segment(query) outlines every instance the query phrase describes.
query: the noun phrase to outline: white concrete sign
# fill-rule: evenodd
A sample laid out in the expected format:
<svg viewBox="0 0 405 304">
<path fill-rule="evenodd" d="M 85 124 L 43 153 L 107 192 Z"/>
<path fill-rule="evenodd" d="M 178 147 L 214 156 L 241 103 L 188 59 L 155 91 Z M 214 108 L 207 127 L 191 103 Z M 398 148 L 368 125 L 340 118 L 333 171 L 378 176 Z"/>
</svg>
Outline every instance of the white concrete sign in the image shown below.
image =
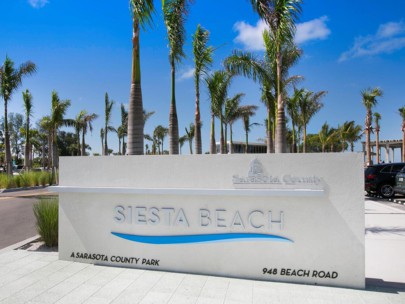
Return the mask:
<svg viewBox="0 0 405 304">
<path fill-rule="evenodd" d="M 222 155 L 103 157 L 68 157 L 60 159 L 60 186 L 52 188 L 60 194 L 59 229 L 59 259 L 97 264 L 246 278 L 265 280 L 361 288 L 365 286 L 363 166 L 362 154 L 340 153 L 334 154 Z"/>
</svg>

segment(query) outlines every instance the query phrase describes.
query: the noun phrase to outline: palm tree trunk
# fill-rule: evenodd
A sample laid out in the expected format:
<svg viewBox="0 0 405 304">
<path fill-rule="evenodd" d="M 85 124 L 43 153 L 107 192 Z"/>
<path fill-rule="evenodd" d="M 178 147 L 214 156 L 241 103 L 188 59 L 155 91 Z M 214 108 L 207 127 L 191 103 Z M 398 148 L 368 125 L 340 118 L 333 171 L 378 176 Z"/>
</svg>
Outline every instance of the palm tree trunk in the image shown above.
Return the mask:
<svg viewBox="0 0 405 304">
<path fill-rule="evenodd" d="M 215 119 L 214 114 L 215 113 L 211 112 L 211 121 L 210 144 L 210 154 L 216 154 L 216 150 L 215 133 Z"/>
<path fill-rule="evenodd" d="M 379 137 L 379 131 L 380 130 L 376 129 L 376 161 L 378 165 L 380 162 L 380 152 Z"/>
<path fill-rule="evenodd" d="M 175 155 L 179 154 L 179 139 L 178 120 L 176 107 L 175 92 L 175 64 L 173 56 L 171 56 L 171 78 L 172 93 L 170 109 L 169 120 L 169 154 L 173 154 Z"/>
<path fill-rule="evenodd" d="M 292 153 L 296 153 L 296 138 L 295 125 L 296 124 L 292 123 Z"/>
<path fill-rule="evenodd" d="M 104 155 L 108 156 L 109 155 L 108 148 L 107 135 L 108 137 L 108 127 L 109 126 L 105 125 L 104 141 Z"/>
<path fill-rule="evenodd" d="M 278 110 L 276 132 L 276 143 L 275 152 L 278 153 L 286 153 L 286 129 L 285 112 L 283 107 L 281 106 Z M 281 99 L 281 96 L 279 96 L 279 99 Z"/>
<path fill-rule="evenodd" d="M 283 102 L 282 98 L 281 81 L 281 75 L 282 57 L 280 49 L 280 45 L 277 45 L 276 63 L 277 65 L 277 118 L 276 141 L 276 153 L 287 153 L 286 133 L 287 134 L 286 130 L 285 111 Z"/>
<path fill-rule="evenodd" d="M 122 141 L 122 154 L 125 155 L 126 155 L 125 139 L 125 136 L 123 136 Z"/>
<path fill-rule="evenodd" d="M 405 160 L 405 122 L 404 120 L 402 127 L 403 138 L 402 139 L 402 149 L 401 162 L 404 162 Z"/>
<path fill-rule="evenodd" d="M 366 161 L 367 161 L 366 165 L 371 165 L 371 155 L 370 138 L 371 120 L 371 115 L 372 117 L 371 110 L 372 109 L 367 109 L 366 120 L 366 124 L 365 122 L 366 128 Z"/>
<path fill-rule="evenodd" d="M 268 154 L 272 152 L 272 146 L 273 142 L 272 141 L 271 124 L 271 113 L 270 108 L 271 107 L 267 106 L 267 118 L 266 135 L 266 143 L 267 147 L 266 151 Z"/>
<path fill-rule="evenodd" d="M 199 82 L 199 76 L 197 75 L 195 86 L 196 86 L 196 98 L 195 125 L 195 153 L 198 154 L 202 154 L 202 147 L 201 128 L 200 108 L 199 104 L 200 102 Z"/>
<path fill-rule="evenodd" d="M 5 99 L 4 102 L 4 120 L 5 140 L 5 146 L 6 152 L 5 157 L 5 161 L 8 175 L 12 175 L 12 164 L 10 142 L 9 132 L 8 123 L 8 111 L 7 107 L 8 103 L 8 100 Z"/>
<path fill-rule="evenodd" d="M 141 84 L 140 61 L 140 53 L 139 34 L 140 36 L 139 22 L 134 17 L 133 24 L 133 36 L 132 40 L 133 44 L 132 55 L 132 79 L 131 84 L 129 105 L 128 114 L 128 125 L 127 134 L 128 138 L 127 147 L 127 155 L 142 155 L 144 146 L 144 131 L 143 110 L 143 106 Z"/>
<path fill-rule="evenodd" d="M 222 154 L 226 154 L 225 151 L 224 134 L 223 121 L 221 117 L 220 119 L 220 153 Z"/>
<path fill-rule="evenodd" d="M 27 116 L 26 137 L 24 152 L 24 166 L 25 170 L 29 170 L 30 166 L 30 148 L 29 131 L 29 125 L 30 123 L 29 116 Z"/>
<path fill-rule="evenodd" d="M 305 123 L 303 126 L 303 153 L 306 153 L 306 140 L 307 134 L 306 129 L 307 127 Z"/>
<path fill-rule="evenodd" d="M 232 154 L 233 154 L 233 139 L 232 128 L 232 124 L 230 124 L 230 142 L 229 153 Z"/>
<path fill-rule="evenodd" d="M 228 152 L 227 136 L 227 125 L 225 122 L 224 127 L 224 146 L 225 154 L 229 153 Z"/>
<path fill-rule="evenodd" d="M 85 156 L 86 155 L 85 148 L 85 132 L 83 128 L 82 133 L 82 137 L 81 152 L 81 156 Z"/>
<path fill-rule="evenodd" d="M 248 130 L 246 130 L 245 133 L 245 152 L 247 155 L 248 151 Z"/>
</svg>

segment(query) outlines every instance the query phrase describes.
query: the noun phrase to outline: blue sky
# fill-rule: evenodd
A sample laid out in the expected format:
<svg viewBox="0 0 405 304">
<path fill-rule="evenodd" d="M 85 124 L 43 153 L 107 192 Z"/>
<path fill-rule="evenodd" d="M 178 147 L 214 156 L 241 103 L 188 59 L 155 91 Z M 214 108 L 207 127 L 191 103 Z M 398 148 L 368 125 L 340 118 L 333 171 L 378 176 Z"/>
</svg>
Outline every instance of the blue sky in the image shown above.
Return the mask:
<svg viewBox="0 0 405 304">
<path fill-rule="evenodd" d="M 132 28 L 128 0 L 104 1 L 70 0 L 0 0 L 0 10 L 2 14 L 0 21 L 0 61 L 4 62 L 6 54 L 17 64 L 30 60 L 37 64 L 38 70 L 34 76 L 25 79 L 20 90 L 13 94 L 9 112 L 23 112 L 21 91 L 28 88 L 34 96 L 34 122 L 50 112 L 51 90 L 56 90 L 62 99 L 70 99 L 72 103 L 67 116 L 73 118 L 83 109 L 101 115 L 94 123 L 93 134 L 87 136 L 86 141 L 92 146 L 92 152 L 101 152 L 100 129 L 103 125 L 104 101 L 105 91 L 117 103 L 113 111 L 112 125 L 118 127 L 120 120 L 120 104 L 128 104 L 131 70 L 131 44 Z M 296 41 L 305 53 L 298 64 L 291 70 L 291 74 L 303 75 L 306 79 L 299 85 L 313 91 L 327 90 L 328 94 L 323 100 L 325 107 L 313 118 L 308 127 L 308 133 L 317 133 L 325 120 L 333 127 L 353 119 L 359 124 L 364 125 L 365 110 L 361 103 L 361 89 L 378 86 L 385 92 L 375 110 L 382 114 L 380 139 L 401 139 L 401 120 L 397 109 L 405 105 L 404 91 L 405 61 L 405 2 L 401 0 L 387 0 L 382 3 L 374 0 L 338 1 L 306 0 L 297 28 Z M 187 57 L 178 67 L 177 80 L 177 101 L 180 136 L 185 133 L 184 128 L 194 120 L 194 81 L 190 77 L 193 66 L 191 44 L 192 36 L 198 23 L 211 32 L 210 44 L 219 48 L 215 51 L 213 70 L 220 69 L 223 59 L 235 49 L 251 50 L 262 56 L 261 32 L 264 26 L 252 9 L 249 0 L 198 0 L 191 6 L 186 26 L 188 40 L 185 46 Z M 154 26 L 141 34 L 142 85 L 145 109 L 157 112 L 147 123 L 144 132 L 150 134 L 157 125 L 168 125 L 170 98 L 170 71 L 166 33 L 161 11 L 161 1 L 156 1 L 157 10 L 154 19 Z M 232 83 L 230 95 L 241 92 L 246 93 L 243 104 L 256 104 L 261 107 L 252 122 L 264 123 L 265 109 L 260 102 L 259 86 L 250 80 L 239 77 Z M 203 86 L 201 104 L 203 127 L 203 151 L 207 151 L 209 142 L 209 100 Z M 250 134 L 250 141 L 265 137 L 264 126 L 255 126 Z M 234 127 L 234 140 L 244 140 L 242 125 L 240 121 Z M 116 152 L 118 142 L 116 135 L 111 133 L 109 137 L 109 144 Z M 182 153 L 189 153 L 185 145 Z M 357 145 L 356 150 L 362 149 Z"/>
</svg>

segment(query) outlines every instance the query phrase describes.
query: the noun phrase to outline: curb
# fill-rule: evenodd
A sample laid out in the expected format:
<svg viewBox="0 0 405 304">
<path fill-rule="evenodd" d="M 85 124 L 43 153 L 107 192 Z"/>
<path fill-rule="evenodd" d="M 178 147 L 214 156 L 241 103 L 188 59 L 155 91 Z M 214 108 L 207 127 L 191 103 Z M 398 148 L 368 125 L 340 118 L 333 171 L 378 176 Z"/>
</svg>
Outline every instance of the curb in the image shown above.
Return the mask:
<svg viewBox="0 0 405 304">
<path fill-rule="evenodd" d="M 40 235 L 37 235 L 22 241 L 9 246 L 2 249 L 0 249 L 0 254 L 17 249 L 18 248 L 23 246 L 24 245 L 34 241 L 39 238 L 40 238 Z"/>
<path fill-rule="evenodd" d="M 47 186 L 38 186 L 30 187 L 18 188 L 4 189 L 0 189 L 0 193 L 18 192 L 21 191 L 32 190 L 43 189 L 48 187 L 49 185 Z"/>
</svg>

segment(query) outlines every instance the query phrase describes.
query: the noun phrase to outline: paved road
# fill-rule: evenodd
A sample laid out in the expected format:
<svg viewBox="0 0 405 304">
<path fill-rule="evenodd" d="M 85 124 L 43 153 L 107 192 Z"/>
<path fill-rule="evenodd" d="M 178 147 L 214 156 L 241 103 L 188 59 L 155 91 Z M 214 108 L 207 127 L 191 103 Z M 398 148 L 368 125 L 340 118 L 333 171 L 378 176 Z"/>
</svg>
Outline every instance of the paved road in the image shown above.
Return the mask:
<svg viewBox="0 0 405 304">
<path fill-rule="evenodd" d="M 33 212 L 33 204 L 39 201 L 39 198 L 44 195 L 51 195 L 46 189 L 39 189 L 37 190 L 21 191 L 5 193 L 0 193 L 0 249 L 1 249 L 37 235 L 35 224 L 35 218 Z"/>
</svg>

